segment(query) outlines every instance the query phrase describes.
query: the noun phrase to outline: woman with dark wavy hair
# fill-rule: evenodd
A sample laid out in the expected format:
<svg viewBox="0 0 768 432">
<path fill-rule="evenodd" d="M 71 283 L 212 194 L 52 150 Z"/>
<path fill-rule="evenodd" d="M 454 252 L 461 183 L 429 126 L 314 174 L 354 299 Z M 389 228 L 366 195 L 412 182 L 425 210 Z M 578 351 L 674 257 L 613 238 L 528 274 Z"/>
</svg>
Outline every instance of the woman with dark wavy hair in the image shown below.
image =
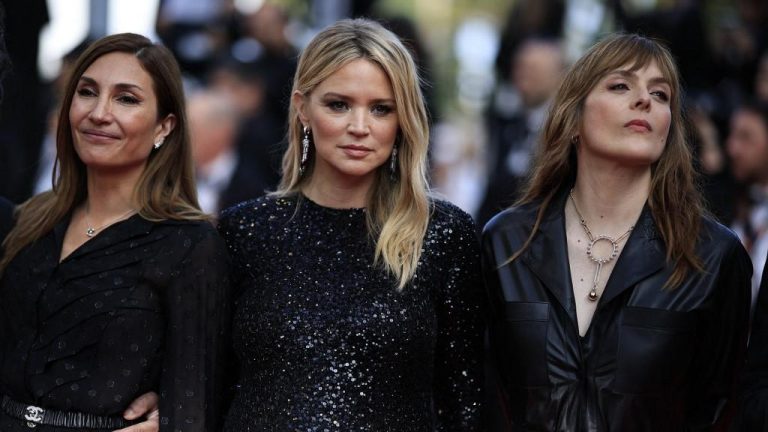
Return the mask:
<svg viewBox="0 0 768 432">
<path fill-rule="evenodd" d="M 557 93 L 542 134 L 540 148 L 527 188 L 519 203 L 490 220 L 483 232 L 484 273 L 491 300 L 490 340 L 501 379 L 499 389 L 511 431 L 667 431 L 710 430 L 728 420 L 724 416 L 744 353 L 749 314 L 751 264 L 736 235 L 706 215 L 694 183 L 694 170 L 681 111 L 681 90 L 676 65 L 667 49 L 654 40 L 632 34 L 616 34 L 599 41 L 570 69 Z"/>
<path fill-rule="evenodd" d="M 170 51 L 137 34 L 118 34 L 97 40 L 80 56 L 68 81 L 58 121 L 56 174 L 52 191 L 37 195 L 14 209 L 0 199 L 0 216 L 14 212 L 13 228 L 4 236 L 0 283 L 0 421 L 1 431 L 82 432 L 111 431 L 130 425 L 121 415 L 135 397 L 151 390 L 160 394 L 160 431 L 214 431 L 221 419 L 222 373 L 229 317 L 228 260 L 224 243 L 197 204 L 180 73 Z"/>
</svg>

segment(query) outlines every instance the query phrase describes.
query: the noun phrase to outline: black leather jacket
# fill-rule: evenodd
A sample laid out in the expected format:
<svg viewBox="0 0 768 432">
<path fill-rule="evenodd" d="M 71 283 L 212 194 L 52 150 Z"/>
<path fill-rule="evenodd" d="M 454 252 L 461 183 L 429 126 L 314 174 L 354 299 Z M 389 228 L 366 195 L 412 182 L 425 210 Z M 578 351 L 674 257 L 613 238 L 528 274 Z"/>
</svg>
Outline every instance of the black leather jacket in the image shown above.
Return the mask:
<svg viewBox="0 0 768 432">
<path fill-rule="evenodd" d="M 691 272 L 682 284 L 673 290 L 662 288 L 672 271 L 665 258 L 665 248 L 646 205 L 612 272 L 585 337 L 579 336 L 567 251 L 564 216 L 565 192 L 552 202 L 531 245 L 515 262 L 505 264 L 527 239 L 536 216 L 537 205 L 528 205 L 503 211 L 488 223 L 483 234 L 484 271 L 491 304 L 490 340 L 500 378 L 500 391 L 512 431 L 613 432 L 650 431 L 654 432 L 709 431 L 721 422 L 743 360 L 749 316 L 751 264 L 746 252 L 733 232 L 705 217 L 697 250 L 706 272 Z"/>
</svg>

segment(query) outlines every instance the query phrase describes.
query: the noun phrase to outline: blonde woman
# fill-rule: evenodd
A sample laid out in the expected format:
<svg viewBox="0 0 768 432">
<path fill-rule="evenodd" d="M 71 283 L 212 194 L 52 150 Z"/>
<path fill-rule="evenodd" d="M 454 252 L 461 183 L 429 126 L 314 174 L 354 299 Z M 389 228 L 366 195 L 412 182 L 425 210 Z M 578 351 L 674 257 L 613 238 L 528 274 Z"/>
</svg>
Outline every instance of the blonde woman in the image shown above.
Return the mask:
<svg viewBox="0 0 768 432">
<path fill-rule="evenodd" d="M 491 300 L 490 338 L 500 376 L 499 389 L 512 431 L 639 431 L 668 432 L 715 430 L 727 421 L 727 409 L 744 354 L 750 301 L 751 262 L 735 234 L 706 215 L 694 183 L 693 165 L 681 112 L 681 88 L 672 55 L 656 41 L 635 35 L 617 34 L 599 41 L 567 72 L 543 129 L 540 149 L 528 187 L 520 203 L 496 216 L 485 228 L 483 236 L 484 271 Z"/>
<path fill-rule="evenodd" d="M 161 431 L 203 432 L 217 430 L 221 416 L 229 322 L 229 268 L 225 245 L 196 202 L 180 72 L 171 52 L 140 35 L 125 33 L 96 40 L 79 58 L 68 81 L 57 127 L 57 175 L 53 191 L 35 196 L 15 209 L 0 199 L 0 235 L 4 236 L 0 288 L 0 429 L 5 432 L 107 432 L 130 425 L 122 416 L 132 399 L 150 390 L 159 394 L 160 416 L 153 412 L 150 417 Z M 6 224 L 14 224 L 5 238 Z"/>
<path fill-rule="evenodd" d="M 416 431 L 480 430 L 482 325 L 479 253 L 471 218 L 452 204 L 430 198 L 425 176 L 428 135 L 427 117 L 413 59 L 396 36 L 370 20 L 343 20 L 319 33 L 301 54 L 292 92 L 289 122 L 289 147 L 283 161 L 284 176 L 276 194 L 244 203 L 223 212 L 220 228 L 234 261 L 233 275 L 238 293 L 234 324 L 234 348 L 239 360 L 238 386 L 224 426 L 227 431 L 295 430 Z"/>
</svg>

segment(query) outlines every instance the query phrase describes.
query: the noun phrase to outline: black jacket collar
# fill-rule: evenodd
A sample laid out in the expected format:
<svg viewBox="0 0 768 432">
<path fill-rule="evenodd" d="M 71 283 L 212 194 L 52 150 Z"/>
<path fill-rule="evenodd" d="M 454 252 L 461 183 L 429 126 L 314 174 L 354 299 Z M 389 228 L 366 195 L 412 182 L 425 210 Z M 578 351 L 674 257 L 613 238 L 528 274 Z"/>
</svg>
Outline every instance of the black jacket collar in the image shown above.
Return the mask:
<svg viewBox="0 0 768 432">
<path fill-rule="evenodd" d="M 543 218 L 538 230 L 531 243 L 521 257 L 574 320 L 576 320 L 575 305 L 568 258 L 564 211 L 569 189 L 562 189 L 552 201 Z M 666 261 L 664 247 L 656 229 L 650 209 L 646 204 L 618 259 L 600 299 L 600 304 L 606 304 L 637 283 L 664 268 Z M 527 213 L 535 219 L 536 211 Z M 534 219 L 529 222 L 533 225 Z"/>
</svg>

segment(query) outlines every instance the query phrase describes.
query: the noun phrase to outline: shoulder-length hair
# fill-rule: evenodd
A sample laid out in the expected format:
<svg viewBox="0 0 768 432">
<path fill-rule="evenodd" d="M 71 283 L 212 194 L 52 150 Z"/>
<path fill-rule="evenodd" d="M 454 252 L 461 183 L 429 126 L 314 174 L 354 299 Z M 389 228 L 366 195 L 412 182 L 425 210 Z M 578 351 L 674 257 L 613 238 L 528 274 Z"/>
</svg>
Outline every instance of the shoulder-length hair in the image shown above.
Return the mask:
<svg viewBox="0 0 768 432">
<path fill-rule="evenodd" d="M 145 167 L 134 189 L 134 199 L 143 218 L 155 221 L 171 219 L 204 219 L 208 218 L 200 211 L 197 199 L 181 76 L 178 65 L 170 51 L 161 45 L 155 44 L 145 37 L 137 34 L 123 33 L 105 37 L 96 41 L 86 49 L 78 59 L 67 81 L 59 114 L 56 137 L 57 155 L 54 169 L 52 190 L 31 198 L 17 208 L 17 223 L 4 242 L 5 254 L 0 262 L 1 271 L 22 248 L 40 238 L 49 231 L 87 197 L 87 168 L 75 151 L 71 124 L 69 120 L 70 107 L 81 76 L 92 63 L 104 55 L 116 52 L 133 54 L 151 78 L 157 99 L 157 122 L 161 121 L 171 114 L 175 117 L 175 126 L 165 138 L 164 143 L 159 149 L 152 150 Z"/>
<path fill-rule="evenodd" d="M 378 65 L 389 78 L 393 90 L 399 129 L 395 144 L 398 148 L 396 180 L 391 180 L 387 164 L 379 167 L 367 203 L 367 220 L 368 232 L 376 241 L 375 258 L 399 280 L 398 289 L 402 289 L 415 273 L 429 219 L 428 186 L 426 172 L 428 140 L 428 117 L 421 90 L 418 72 L 411 54 L 395 35 L 376 22 L 364 19 L 346 19 L 331 25 L 314 37 L 300 55 L 292 91 L 307 96 L 322 82 L 346 64 L 358 59 L 365 59 Z M 300 173 L 302 125 L 297 108 L 292 100 L 289 108 L 288 129 L 288 148 L 283 158 L 283 176 L 275 194 L 281 196 L 296 194 L 313 176 L 314 151 L 310 154 L 305 174 Z"/>
<path fill-rule="evenodd" d="M 576 151 L 573 139 L 582 125 L 584 101 L 599 81 L 610 72 L 628 66 L 633 71 L 655 63 L 671 87 L 670 103 L 671 123 L 665 147 L 660 157 L 651 167 L 651 184 L 648 204 L 660 235 L 665 244 L 667 261 L 674 264 L 674 270 L 667 283 L 670 288 L 680 284 L 690 269 L 703 270 L 695 250 L 700 226 L 700 218 L 704 211 L 701 197 L 696 185 L 696 175 L 683 117 L 680 79 L 673 57 L 666 47 L 654 40 L 640 35 L 619 33 L 608 36 L 595 44 L 569 69 L 558 90 L 543 128 L 537 153 L 530 177 L 518 204 L 540 202 L 533 231 L 521 249 L 512 256 L 513 260 L 529 245 L 551 201 L 561 188 L 573 182 L 576 176 Z"/>
</svg>

